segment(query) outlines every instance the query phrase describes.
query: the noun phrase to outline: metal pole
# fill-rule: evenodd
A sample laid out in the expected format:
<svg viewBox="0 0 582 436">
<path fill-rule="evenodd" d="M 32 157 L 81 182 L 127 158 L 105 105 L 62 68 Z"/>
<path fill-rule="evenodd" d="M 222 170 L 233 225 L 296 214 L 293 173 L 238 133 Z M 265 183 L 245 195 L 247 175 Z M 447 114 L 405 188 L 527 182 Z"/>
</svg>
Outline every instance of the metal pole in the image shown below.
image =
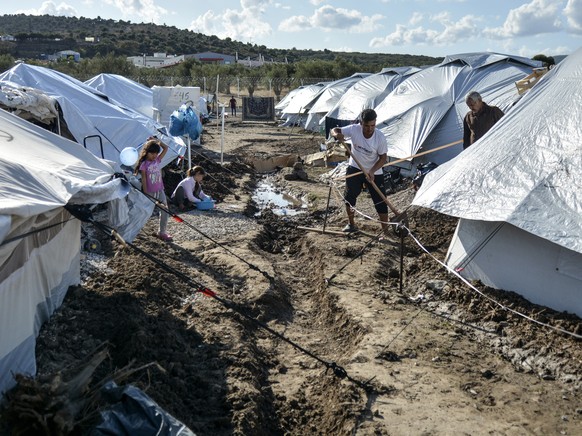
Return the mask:
<svg viewBox="0 0 582 436">
<path fill-rule="evenodd" d="M 400 268 L 399 287 L 401 295 L 403 292 L 403 277 L 404 273 L 403 266 L 404 268 L 403 262 L 404 264 L 403 258 L 404 260 L 404 240 L 405 234 L 404 229 L 400 229 Z"/>
<path fill-rule="evenodd" d="M 222 120 L 221 139 L 221 158 L 220 160 L 222 166 L 224 162 L 223 159 L 224 138 L 225 114 L 225 108 L 223 105 L 222 110 Z"/>
<path fill-rule="evenodd" d="M 221 109 L 218 103 L 218 98 L 219 80 L 219 75 L 217 75 L 216 80 L 216 86 L 215 97 L 217 110 Z M 218 129 L 218 124 L 219 120 L 217 115 L 217 127 Z"/>
<path fill-rule="evenodd" d="M 189 135 L 188 134 L 187 138 L 188 160 L 188 169 L 192 168 L 191 151 L 191 141 Z"/>
</svg>

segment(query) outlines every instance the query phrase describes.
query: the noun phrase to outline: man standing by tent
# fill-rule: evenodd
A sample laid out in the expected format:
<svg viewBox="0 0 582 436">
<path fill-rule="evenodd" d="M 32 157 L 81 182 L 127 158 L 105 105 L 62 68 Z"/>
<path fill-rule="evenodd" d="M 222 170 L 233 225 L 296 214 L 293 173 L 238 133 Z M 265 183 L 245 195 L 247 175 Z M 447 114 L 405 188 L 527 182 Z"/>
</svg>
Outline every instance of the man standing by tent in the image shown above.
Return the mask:
<svg viewBox="0 0 582 436">
<path fill-rule="evenodd" d="M 470 110 L 466 115 L 463 122 L 464 131 L 463 140 L 463 149 L 467 148 L 488 132 L 493 126 L 504 114 L 502 110 L 495 106 L 490 106 L 482 100 L 481 95 L 476 91 L 472 91 L 467 94 L 465 101 Z"/>
<path fill-rule="evenodd" d="M 357 231 L 354 221 L 354 210 L 357 198 L 361 192 L 364 184 L 366 184 L 385 233 L 388 229 L 388 208 L 386 202 L 373 187 L 372 182 L 384 193 L 384 180 L 382 168 L 387 159 L 387 142 L 385 136 L 376 127 L 377 113 L 372 109 L 365 109 L 360 116 L 360 124 L 354 124 L 342 127 L 336 127 L 331 130 L 331 136 L 342 143 L 345 137 L 350 138 L 352 143 L 346 176 L 345 203 L 349 222 L 342 231 L 349 233 Z M 360 169 L 356 161 L 364 167 Z"/>
</svg>

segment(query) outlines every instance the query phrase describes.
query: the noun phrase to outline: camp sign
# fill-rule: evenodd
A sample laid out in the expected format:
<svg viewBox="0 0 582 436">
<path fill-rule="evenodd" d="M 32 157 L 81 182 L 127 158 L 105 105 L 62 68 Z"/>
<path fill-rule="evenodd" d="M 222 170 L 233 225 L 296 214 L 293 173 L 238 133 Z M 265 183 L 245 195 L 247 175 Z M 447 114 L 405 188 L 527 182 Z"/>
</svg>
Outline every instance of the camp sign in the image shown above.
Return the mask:
<svg viewBox="0 0 582 436">
<path fill-rule="evenodd" d="M 154 118 L 159 122 L 166 126 L 169 126 L 170 116 L 173 111 L 178 109 L 183 104 L 187 104 L 192 106 L 197 109 L 198 107 L 200 96 L 200 87 L 189 87 L 175 86 L 169 87 L 157 86 L 153 86 L 153 106 Z"/>
</svg>

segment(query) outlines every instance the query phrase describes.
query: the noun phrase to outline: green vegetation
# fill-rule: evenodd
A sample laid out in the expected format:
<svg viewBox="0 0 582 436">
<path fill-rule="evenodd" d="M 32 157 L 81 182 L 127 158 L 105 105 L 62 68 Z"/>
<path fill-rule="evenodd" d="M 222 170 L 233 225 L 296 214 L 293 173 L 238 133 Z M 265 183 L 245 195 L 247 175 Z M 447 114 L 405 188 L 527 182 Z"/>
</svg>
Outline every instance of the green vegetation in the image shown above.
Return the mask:
<svg viewBox="0 0 582 436">
<path fill-rule="evenodd" d="M 0 41 L 0 72 L 11 68 L 17 60 L 24 60 L 30 64 L 44 65 L 84 81 L 100 73 L 118 74 L 148 86 L 197 86 L 210 93 L 216 92 L 232 94 L 246 90 L 245 94 L 252 96 L 259 87 L 270 90 L 279 101 L 284 92 L 302 85 L 323 81 L 329 81 L 347 77 L 355 73 L 375 73 L 386 67 L 435 65 L 443 58 L 395 54 L 347 52 L 334 52 L 327 50 L 272 49 L 261 45 L 240 42 L 227 38 L 223 39 L 170 26 L 140 23 L 136 24 L 127 21 L 96 18 L 49 16 L 18 15 L 0 15 L 0 35 L 13 35 L 16 41 Z M 176 66 L 162 69 L 138 68 L 127 61 L 127 57 L 160 52 L 177 55 L 198 53 L 207 51 L 226 54 L 244 59 L 248 57 L 255 59 L 260 55 L 267 61 L 275 61 L 256 68 L 249 68 L 239 64 L 229 65 L 203 64 L 192 58 Z M 42 57 L 63 50 L 73 50 L 81 53 L 81 61 L 77 63 L 69 60 L 54 62 L 40 61 Z M 551 65 L 555 59 L 541 54 L 534 57 Z M 220 89 L 215 90 L 218 76 Z"/>
<path fill-rule="evenodd" d="M 442 58 L 395 54 L 374 54 L 354 52 L 347 53 L 322 50 L 274 49 L 261 45 L 239 42 L 228 38 L 223 39 L 170 26 L 140 23 L 136 24 L 127 21 L 96 18 L 52 16 L 47 15 L 39 16 L 19 14 L 0 16 L 0 35 L 7 34 L 16 37 L 17 41 L 3 43 L 0 47 L 0 54 L 9 54 L 16 58 L 27 59 L 39 59 L 40 55 L 67 49 L 78 51 L 82 58 L 92 58 L 98 55 L 105 57 L 109 55 L 125 57 L 160 52 L 179 55 L 209 51 L 218 52 L 242 58 L 263 56 L 266 60 L 293 64 L 298 62 L 323 61 L 334 63 L 334 76 L 323 75 L 323 71 L 313 77 L 346 77 L 342 70 L 351 71 L 354 65 L 362 72 L 376 72 L 385 67 L 431 65 L 440 62 Z M 85 38 L 94 38 L 94 42 L 87 42 Z"/>
</svg>

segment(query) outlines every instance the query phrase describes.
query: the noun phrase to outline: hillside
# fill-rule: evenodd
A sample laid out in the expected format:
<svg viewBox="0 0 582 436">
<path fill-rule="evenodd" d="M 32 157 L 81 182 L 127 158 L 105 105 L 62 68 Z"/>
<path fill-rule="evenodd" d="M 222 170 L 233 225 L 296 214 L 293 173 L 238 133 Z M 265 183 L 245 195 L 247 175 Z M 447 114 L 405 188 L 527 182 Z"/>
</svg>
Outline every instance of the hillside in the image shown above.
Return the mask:
<svg viewBox="0 0 582 436">
<path fill-rule="evenodd" d="M 54 16 L 46 15 L 41 16 L 18 14 L 18 15 L 0 15 L 0 35 L 13 35 L 17 40 L 0 42 L 0 54 L 10 54 L 16 58 L 37 59 L 43 54 L 51 54 L 57 51 L 68 49 L 80 52 L 82 57 L 91 58 L 98 54 L 103 55 L 130 56 L 160 52 L 175 54 L 188 54 L 207 51 L 213 51 L 243 57 L 256 57 L 260 54 L 269 60 L 295 62 L 313 59 L 330 61 L 339 58 L 361 66 L 364 70 L 375 71 L 387 66 L 413 66 L 430 65 L 440 62 L 441 58 L 414 55 L 350 52 L 335 52 L 328 50 L 306 50 L 267 48 L 266 46 L 236 41 L 229 38 L 224 39 L 170 26 L 145 23 L 133 23 L 129 21 L 95 18 Z M 85 42 L 86 37 L 93 37 L 96 42 Z"/>
</svg>

